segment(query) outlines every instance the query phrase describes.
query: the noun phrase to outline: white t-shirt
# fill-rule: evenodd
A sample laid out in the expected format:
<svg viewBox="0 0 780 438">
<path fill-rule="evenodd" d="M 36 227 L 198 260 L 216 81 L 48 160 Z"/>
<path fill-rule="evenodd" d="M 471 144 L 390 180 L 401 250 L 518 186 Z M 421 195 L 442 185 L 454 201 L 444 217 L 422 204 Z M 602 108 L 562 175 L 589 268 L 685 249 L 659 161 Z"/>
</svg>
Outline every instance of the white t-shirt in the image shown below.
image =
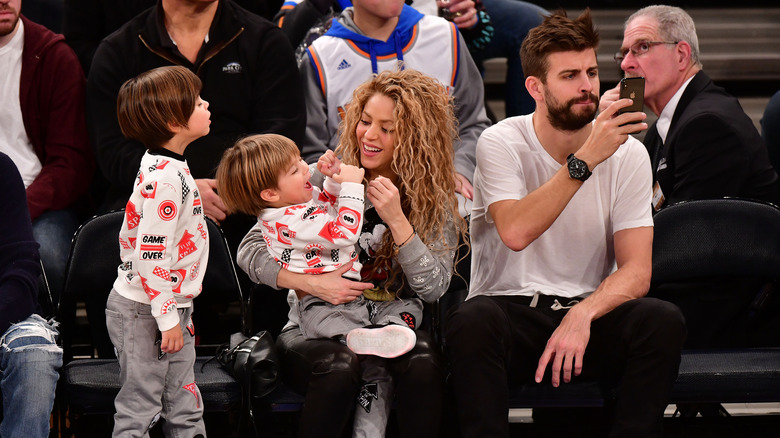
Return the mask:
<svg viewBox="0 0 780 438">
<path fill-rule="evenodd" d="M 19 19 L 17 32 L 8 43 L 0 49 L 0 103 L 0 122 L 3 126 L 0 130 L 0 151 L 8 155 L 16 165 L 22 177 L 25 187 L 29 186 L 40 173 L 42 166 L 40 161 L 35 153 L 27 135 L 23 121 L 20 103 L 20 82 L 22 62 L 22 55 L 24 44 L 23 37 L 24 33 L 23 24 Z"/>
<path fill-rule="evenodd" d="M 488 210 L 489 205 L 500 200 L 519 200 L 548 181 L 562 166 L 545 151 L 534 132 L 532 114 L 507 119 L 484 131 L 477 144 L 477 165 L 474 180 L 475 195 L 470 228 L 473 254 L 469 298 L 478 295 L 532 295 L 538 293 L 568 297 L 582 296 L 593 292 L 603 280 L 616 269 L 613 242 L 613 234 L 619 230 L 653 225 L 650 207 L 652 179 L 648 154 L 642 144 L 632 136 L 609 158 L 595 168 L 591 177 L 585 182 L 550 228 L 522 251 L 514 252 L 503 244 Z"/>
</svg>

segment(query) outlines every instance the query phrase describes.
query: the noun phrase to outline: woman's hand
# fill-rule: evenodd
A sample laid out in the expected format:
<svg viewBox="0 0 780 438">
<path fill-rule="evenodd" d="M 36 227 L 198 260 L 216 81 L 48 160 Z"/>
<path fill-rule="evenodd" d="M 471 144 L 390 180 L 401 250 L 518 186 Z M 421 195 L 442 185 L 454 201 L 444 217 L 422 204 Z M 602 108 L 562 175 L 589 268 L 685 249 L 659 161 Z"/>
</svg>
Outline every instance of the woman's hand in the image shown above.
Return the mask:
<svg viewBox="0 0 780 438">
<path fill-rule="evenodd" d="M 466 177 L 461 174 L 456 172 L 455 175 L 455 189 L 456 193 L 459 193 L 466 198 L 473 201 L 474 190 L 472 185 Z"/>
<path fill-rule="evenodd" d="M 413 236 L 415 231 L 402 210 L 399 191 L 389 178 L 380 176 L 369 182 L 366 195 L 373 205 L 383 222 L 387 225 L 391 232 L 396 245 L 401 246 L 405 245 Z"/>
<path fill-rule="evenodd" d="M 332 150 L 329 150 L 319 158 L 317 164 L 317 169 L 325 176 L 331 178 L 336 174 L 340 173 L 340 169 L 341 161 L 335 154 Z"/>
<path fill-rule="evenodd" d="M 352 262 L 347 264 L 332 272 L 319 275 L 303 274 L 295 274 L 285 270 L 280 271 L 280 275 L 287 273 L 298 276 L 301 280 L 305 281 L 305 285 L 301 284 L 298 288 L 292 287 L 298 294 L 299 299 L 307 294 L 311 294 L 325 301 L 335 305 L 347 303 L 352 301 L 361 295 L 365 289 L 369 289 L 374 287 L 373 283 L 360 282 L 347 279 L 341 276 L 352 268 Z"/>
<path fill-rule="evenodd" d="M 382 220 L 390 227 L 402 220 L 407 220 L 401 206 L 400 195 L 398 189 L 389 178 L 379 176 L 368 183 L 368 188 L 366 193 L 367 197 L 373 205 Z"/>
</svg>

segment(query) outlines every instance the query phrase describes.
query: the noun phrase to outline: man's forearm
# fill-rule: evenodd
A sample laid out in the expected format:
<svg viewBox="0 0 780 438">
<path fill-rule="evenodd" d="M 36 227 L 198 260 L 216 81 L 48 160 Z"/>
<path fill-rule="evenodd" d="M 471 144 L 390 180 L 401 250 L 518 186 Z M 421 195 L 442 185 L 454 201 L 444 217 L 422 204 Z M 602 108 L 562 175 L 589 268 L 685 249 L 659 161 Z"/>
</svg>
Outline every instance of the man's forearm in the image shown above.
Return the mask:
<svg viewBox="0 0 780 438">
<path fill-rule="evenodd" d="M 613 273 L 604 279 L 596 290 L 574 308 L 580 307 L 579 311 L 586 311 L 592 322 L 627 301 L 645 296 L 648 292 L 651 278 L 652 266 L 651 260 L 653 227 L 640 227 L 618 231 L 615 235 L 615 250 L 618 269 Z"/>
<path fill-rule="evenodd" d="M 582 185 L 582 181 L 571 179 L 568 174 L 568 170 L 563 166 L 551 179 L 538 188 L 519 200 L 509 200 L 496 202 L 489 207 L 490 213 L 494 220 L 499 234 L 504 244 L 514 251 L 521 251 L 550 228 L 566 207 L 574 195 Z"/>
<path fill-rule="evenodd" d="M 639 276 L 635 273 L 620 269 L 606 278 L 593 293 L 575 307 L 581 307 L 580 311 L 584 311 L 589 317 L 591 321 L 595 320 L 608 313 L 625 302 L 645 296 L 649 288 L 649 278 L 647 281 L 641 280 Z"/>
</svg>

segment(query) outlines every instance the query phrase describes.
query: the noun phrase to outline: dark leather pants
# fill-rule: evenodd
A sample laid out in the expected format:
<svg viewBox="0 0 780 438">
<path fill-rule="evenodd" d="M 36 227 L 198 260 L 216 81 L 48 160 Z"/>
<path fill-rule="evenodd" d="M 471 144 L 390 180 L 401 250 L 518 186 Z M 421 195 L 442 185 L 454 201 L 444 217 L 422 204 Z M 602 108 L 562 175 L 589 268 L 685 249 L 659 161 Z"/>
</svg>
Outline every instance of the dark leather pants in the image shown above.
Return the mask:
<svg viewBox="0 0 780 438">
<path fill-rule="evenodd" d="M 359 357 L 342 344 L 331 340 L 305 340 L 299 329 L 295 327 L 284 331 L 278 336 L 277 345 L 281 358 L 285 383 L 305 396 L 304 408 L 300 419 L 298 436 L 303 437 L 341 437 L 346 427 L 351 430 L 350 420 L 355 407 L 355 402 L 361 383 L 361 370 Z M 394 359 L 388 359 L 388 368 L 395 384 L 395 409 L 400 437 L 438 437 L 441 422 L 443 395 L 443 360 L 439 348 L 427 332 L 420 330 L 417 334 L 417 344 L 409 353 Z"/>
</svg>

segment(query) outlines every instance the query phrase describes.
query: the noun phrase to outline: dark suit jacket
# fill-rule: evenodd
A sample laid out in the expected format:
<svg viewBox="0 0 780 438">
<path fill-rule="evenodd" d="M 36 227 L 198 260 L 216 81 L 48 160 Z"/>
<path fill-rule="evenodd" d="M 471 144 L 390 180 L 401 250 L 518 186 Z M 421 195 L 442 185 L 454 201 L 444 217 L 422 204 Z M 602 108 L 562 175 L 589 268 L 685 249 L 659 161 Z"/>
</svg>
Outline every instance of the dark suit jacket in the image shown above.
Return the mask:
<svg viewBox="0 0 780 438">
<path fill-rule="evenodd" d="M 666 199 L 665 206 L 681 201 L 727 197 L 739 197 L 777 202 L 780 192 L 778 188 L 778 177 L 770 163 L 767 151 L 762 139 L 751 120 L 745 113 L 736 98 L 728 94 L 723 88 L 716 86 L 704 72 L 698 72 L 685 90 L 674 113 L 666 141 L 659 151 L 657 146 L 660 142 L 655 124 L 649 129 L 644 141 L 652 160 L 654 185 L 657 180 Z"/>
</svg>

